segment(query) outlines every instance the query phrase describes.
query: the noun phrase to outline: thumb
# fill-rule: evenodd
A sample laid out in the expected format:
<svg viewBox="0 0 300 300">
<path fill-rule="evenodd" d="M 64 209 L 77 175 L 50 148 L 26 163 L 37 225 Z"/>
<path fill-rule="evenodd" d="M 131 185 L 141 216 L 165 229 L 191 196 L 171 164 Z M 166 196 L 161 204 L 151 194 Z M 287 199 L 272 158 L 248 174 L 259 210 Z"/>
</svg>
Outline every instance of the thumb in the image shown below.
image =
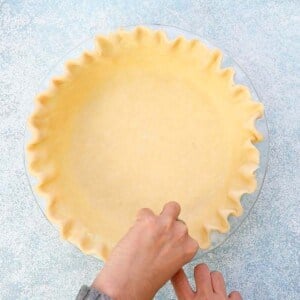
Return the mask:
<svg viewBox="0 0 300 300">
<path fill-rule="evenodd" d="M 189 283 L 186 275 L 182 268 L 171 278 L 171 282 L 173 286 L 178 299 L 181 300 L 188 300 L 193 298 L 194 297 L 194 293 Z"/>
</svg>

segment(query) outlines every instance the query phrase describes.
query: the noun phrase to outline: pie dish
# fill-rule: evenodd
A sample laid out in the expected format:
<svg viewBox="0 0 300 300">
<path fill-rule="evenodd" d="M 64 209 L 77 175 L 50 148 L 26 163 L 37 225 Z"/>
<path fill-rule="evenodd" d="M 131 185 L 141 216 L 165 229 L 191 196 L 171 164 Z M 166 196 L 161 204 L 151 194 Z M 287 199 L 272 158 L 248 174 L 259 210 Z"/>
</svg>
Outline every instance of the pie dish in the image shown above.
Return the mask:
<svg viewBox="0 0 300 300">
<path fill-rule="evenodd" d="M 253 192 L 256 188 L 255 171 L 259 164 L 259 152 L 253 144 L 261 140 L 263 136 L 255 129 L 255 120 L 262 115 L 263 109 L 261 104 L 253 101 L 250 93 L 246 87 L 233 84 L 233 68 L 220 69 L 222 53 L 218 50 L 213 51 L 197 40 L 186 40 L 182 36 L 170 42 L 162 31 L 154 31 L 141 26 L 132 31 L 118 31 L 106 37 L 102 36 L 96 38 L 96 51 L 83 53 L 80 59 L 67 62 L 67 73 L 62 77 L 53 79 L 51 87 L 37 97 L 35 110 L 30 120 L 33 137 L 27 148 L 29 168 L 39 181 L 38 192 L 47 199 L 47 217 L 60 226 L 62 236 L 77 245 L 83 251 L 106 259 L 115 244 L 133 222 L 138 209 L 146 206 L 158 213 L 164 203 L 170 200 L 178 201 L 182 207 L 181 217 L 186 223 L 192 236 L 197 239 L 201 248 L 206 249 L 210 244 L 210 231 L 215 230 L 225 233 L 229 230 L 228 215 L 242 215 L 240 199 L 243 194 Z"/>
</svg>

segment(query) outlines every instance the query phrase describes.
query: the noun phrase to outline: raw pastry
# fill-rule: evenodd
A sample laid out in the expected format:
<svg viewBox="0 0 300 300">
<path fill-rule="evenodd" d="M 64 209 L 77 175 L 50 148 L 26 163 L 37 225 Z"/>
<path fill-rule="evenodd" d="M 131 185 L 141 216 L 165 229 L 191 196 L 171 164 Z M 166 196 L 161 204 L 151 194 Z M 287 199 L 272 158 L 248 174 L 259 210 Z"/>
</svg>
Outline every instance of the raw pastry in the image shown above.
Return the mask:
<svg viewBox="0 0 300 300">
<path fill-rule="evenodd" d="M 253 192 L 256 188 L 255 172 L 259 163 L 259 152 L 252 144 L 263 138 L 255 128 L 255 120 L 262 115 L 262 105 L 253 101 L 247 88 L 233 84 L 233 72 L 231 68 L 221 69 L 221 51 L 211 50 L 196 40 L 189 41 L 182 37 L 169 41 L 163 32 L 138 27 L 132 32 L 119 31 L 106 37 L 100 36 L 96 38 L 96 51 L 85 52 L 79 60 L 68 62 L 66 76 L 53 79 L 51 88 L 37 97 L 35 112 L 30 119 L 33 135 L 32 141 L 28 146 L 28 155 L 31 170 L 39 179 L 38 191 L 47 199 L 47 216 L 59 226 L 63 237 L 71 241 L 83 251 L 106 259 L 112 248 L 133 222 L 138 209 L 148 207 L 158 213 L 166 201 L 179 201 L 182 207 L 181 218 L 186 222 L 191 236 L 197 239 L 201 248 L 210 247 L 210 230 L 229 231 L 228 214 L 239 216 L 242 212 L 240 200 L 242 194 Z"/>
</svg>

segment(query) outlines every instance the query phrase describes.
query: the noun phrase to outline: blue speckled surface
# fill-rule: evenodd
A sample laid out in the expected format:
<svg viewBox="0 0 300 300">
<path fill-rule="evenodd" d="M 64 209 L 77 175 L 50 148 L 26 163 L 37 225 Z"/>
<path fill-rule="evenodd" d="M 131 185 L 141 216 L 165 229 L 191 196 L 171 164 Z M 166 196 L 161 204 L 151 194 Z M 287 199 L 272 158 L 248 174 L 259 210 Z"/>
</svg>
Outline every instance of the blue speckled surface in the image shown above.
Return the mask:
<svg viewBox="0 0 300 300">
<path fill-rule="evenodd" d="M 299 55 L 300 49 L 299 24 L 300 6 L 298 1 L 197 1 L 122 1 L 33 1 L 23 1 L 0 1 L 0 299 L 73 299 L 81 284 L 90 282 L 102 264 L 96 259 L 84 255 L 68 243 L 60 240 L 57 232 L 45 219 L 35 203 L 26 178 L 23 161 L 23 135 L 26 116 L 40 80 L 54 63 L 71 48 L 88 37 L 107 29 L 129 24 L 159 23 L 179 26 L 205 37 L 234 57 L 250 77 L 266 109 L 270 133 L 270 161 L 268 174 L 260 197 L 249 217 L 241 227 L 222 247 L 202 257 L 212 268 L 224 272 L 229 289 L 239 289 L 246 299 L 300 299 L 299 272 L 300 227 L 299 220 L 300 166 L 298 161 L 300 149 L 300 130 Z M 162 299 L 176 299 L 169 285 L 158 297 Z M 191 265 L 186 270 L 191 274 Z"/>
</svg>

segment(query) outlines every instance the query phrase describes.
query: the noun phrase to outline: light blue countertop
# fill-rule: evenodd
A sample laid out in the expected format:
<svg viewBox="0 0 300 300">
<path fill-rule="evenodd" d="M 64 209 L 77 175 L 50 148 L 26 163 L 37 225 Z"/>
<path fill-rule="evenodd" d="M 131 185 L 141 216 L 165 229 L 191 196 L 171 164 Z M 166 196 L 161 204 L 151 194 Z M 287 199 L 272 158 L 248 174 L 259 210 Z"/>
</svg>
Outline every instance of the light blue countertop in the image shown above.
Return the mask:
<svg viewBox="0 0 300 300">
<path fill-rule="evenodd" d="M 70 244 L 59 239 L 58 233 L 46 220 L 35 203 L 26 176 L 23 160 L 23 137 L 26 118 L 38 85 L 49 69 L 69 50 L 88 37 L 123 25 L 155 23 L 174 25 L 192 31 L 209 40 L 235 58 L 251 79 L 265 107 L 270 133 L 270 155 L 269 168 L 262 192 L 249 217 L 226 243 L 211 253 L 205 255 L 201 260 L 207 262 L 212 269 L 218 269 L 224 273 L 229 290 L 234 289 L 240 290 L 246 299 L 300 299 L 299 273 L 300 227 L 299 221 L 300 169 L 299 161 L 300 147 L 300 95 L 299 91 L 300 15 L 300 5 L 298 1 L 187 1 L 183 0 L 171 1 L 128 1 L 121 0 L 89 1 L 21 1 L 0 1 L 0 299 L 73 299 L 82 283 L 89 284 L 101 266 L 101 262 L 92 257 L 86 256 Z M 171 286 L 159 294 L 159 299 L 175 299 Z M 190 275 L 196 262 L 186 268 Z"/>
</svg>

